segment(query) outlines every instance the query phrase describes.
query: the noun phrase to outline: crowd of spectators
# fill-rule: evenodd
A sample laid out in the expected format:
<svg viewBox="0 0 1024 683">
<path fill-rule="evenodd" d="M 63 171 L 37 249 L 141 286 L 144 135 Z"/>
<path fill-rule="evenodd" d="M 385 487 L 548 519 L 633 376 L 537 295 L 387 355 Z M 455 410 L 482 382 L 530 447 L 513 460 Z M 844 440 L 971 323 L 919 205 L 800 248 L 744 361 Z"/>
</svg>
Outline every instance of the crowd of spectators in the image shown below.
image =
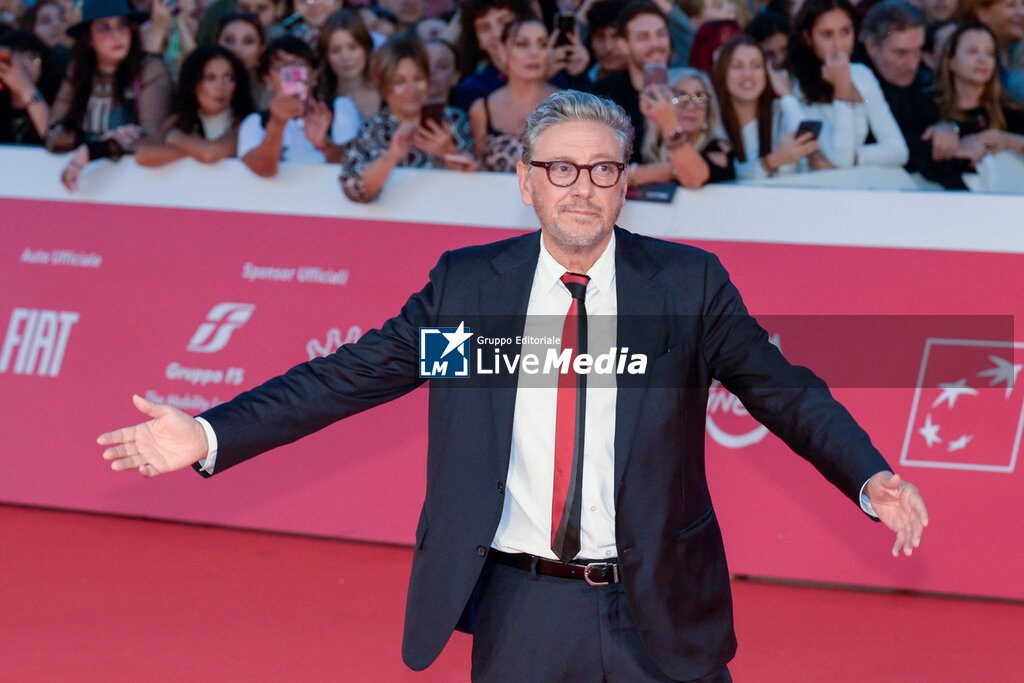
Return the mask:
<svg viewBox="0 0 1024 683">
<path fill-rule="evenodd" d="M 339 165 L 342 191 L 353 201 L 370 202 L 380 194 L 395 166 L 493 172 L 515 171 L 525 117 L 548 95 L 561 87 L 588 90 L 621 104 L 637 131 L 627 177 L 631 186 L 675 183 L 691 189 L 710 183 L 855 167 L 900 167 L 946 189 L 965 189 L 964 179 L 987 155 L 1007 151 L 1024 155 L 1024 0 L 777 0 L 582 0 L 370 0 L 231 0 L 1 0 L 0 5 L 0 144 L 43 145 L 52 152 L 71 152 L 61 179 L 73 191 L 89 161 L 131 155 L 142 166 L 161 166 L 187 156 L 206 164 L 234 156 L 263 178 L 276 175 L 280 161 Z"/>
</svg>

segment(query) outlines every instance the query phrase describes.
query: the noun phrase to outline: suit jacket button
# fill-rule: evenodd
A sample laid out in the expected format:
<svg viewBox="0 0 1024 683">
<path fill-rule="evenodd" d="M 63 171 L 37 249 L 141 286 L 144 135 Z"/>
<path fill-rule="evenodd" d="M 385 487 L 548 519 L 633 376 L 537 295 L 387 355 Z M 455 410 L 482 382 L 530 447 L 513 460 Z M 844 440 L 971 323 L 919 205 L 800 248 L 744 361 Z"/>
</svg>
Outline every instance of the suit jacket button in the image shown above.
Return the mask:
<svg viewBox="0 0 1024 683">
<path fill-rule="evenodd" d="M 486 549 L 483 545 L 478 545 L 476 550 L 479 556 L 484 557 L 486 554 Z"/>
<path fill-rule="evenodd" d="M 503 484 L 500 481 L 497 485 L 497 489 L 499 494 L 503 494 L 504 488 Z"/>
</svg>

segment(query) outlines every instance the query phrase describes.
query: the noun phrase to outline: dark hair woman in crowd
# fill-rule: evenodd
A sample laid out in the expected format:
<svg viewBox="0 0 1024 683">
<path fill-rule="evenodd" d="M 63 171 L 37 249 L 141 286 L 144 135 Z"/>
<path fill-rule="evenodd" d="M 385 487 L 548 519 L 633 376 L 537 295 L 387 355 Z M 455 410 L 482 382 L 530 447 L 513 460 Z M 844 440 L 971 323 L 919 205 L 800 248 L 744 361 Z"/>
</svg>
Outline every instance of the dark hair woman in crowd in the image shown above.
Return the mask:
<svg viewBox="0 0 1024 683">
<path fill-rule="evenodd" d="M 476 170 L 477 164 L 473 155 L 473 141 L 466 116 L 459 110 L 447 106 L 437 112 L 440 122 L 432 119 L 423 109 L 427 98 L 429 63 L 425 48 L 414 33 L 407 32 L 390 39 L 374 53 L 371 64 L 371 77 L 381 93 L 386 107 L 365 122 L 356 138 L 345 147 L 340 178 L 343 191 L 352 201 L 369 202 L 379 195 L 394 167 L 428 168 L 447 168 L 457 170 Z"/>
<path fill-rule="evenodd" d="M 254 105 L 258 109 L 264 109 L 269 103 L 268 93 L 258 74 L 259 60 L 266 43 L 265 33 L 257 15 L 253 13 L 235 13 L 222 14 L 217 30 L 214 42 L 232 52 L 241 62 L 245 68 Z"/>
<path fill-rule="evenodd" d="M 358 131 L 363 119 L 373 115 L 380 109 L 382 102 L 380 94 L 371 82 L 369 75 L 370 57 L 373 51 L 373 40 L 358 12 L 354 10 L 340 10 L 331 14 L 320 33 L 319 42 L 320 71 L 319 86 L 321 99 L 332 107 L 333 115 L 331 138 L 337 143 L 349 142 Z"/>
<path fill-rule="evenodd" d="M 252 101 L 246 71 L 240 60 L 227 49 L 217 45 L 205 45 L 197 47 L 183 62 L 174 103 L 174 111 L 164 126 L 163 142 L 142 143 L 136 152 L 136 162 L 144 166 L 160 166 L 187 156 L 203 163 L 211 163 L 236 155 L 238 128 L 243 118 L 252 111 Z"/>
<path fill-rule="evenodd" d="M 982 23 L 963 25 L 955 30 L 946 43 L 936 76 L 935 93 L 942 118 L 955 124 L 963 143 L 975 161 L 985 154 L 1008 150 L 1024 153 L 1024 113 L 1005 99 L 997 73 L 998 51 L 996 38 L 992 31 Z"/>
<path fill-rule="evenodd" d="M 62 75 L 71 56 L 66 31 L 65 13 L 63 6 L 55 0 L 39 0 L 22 14 L 20 27 L 24 30 L 35 34 L 47 47 L 50 51 L 55 64 Z"/>
<path fill-rule="evenodd" d="M 545 98 L 557 89 L 546 80 L 548 61 L 548 32 L 542 21 L 531 14 L 514 20 L 504 28 L 501 50 L 507 73 L 507 84 L 473 103 L 469 112 L 477 156 L 481 160 L 484 171 L 514 172 L 521 155 L 522 146 L 520 139 L 527 117 Z"/>
<path fill-rule="evenodd" d="M 722 47 L 711 75 L 720 106 L 723 128 L 735 151 L 737 175 L 740 179 L 760 178 L 779 172 L 796 172 L 796 163 L 818 150 L 818 142 L 809 131 L 797 138 L 794 134 L 805 115 L 802 106 L 793 94 L 786 78 L 771 81 L 764 54 L 754 38 L 747 36 L 739 36 L 729 41 Z M 774 89 L 781 90 L 778 98 Z"/>
<path fill-rule="evenodd" d="M 811 169 L 816 169 L 870 165 L 897 167 L 907 163 L 908 149 L 901 132 L 888 106 L 877 80 L 868 66 L 850 61 L 856 41 L 853 8 L 847 0 L 807 0 L 797 15 L 789 46 L 789 63 L 795 82 L 795 91 L 810 119 L 821 120 L 820 149 L 808 158 Z"/>
<path fill-rule="evenodd" d="M 474 101 L 492 92 L 504 84 L 504 68 L 499 50 L 504 27 L 516 17 L 531 14 L 531 8 L 526 0 L 465 0 L 460 6 L 461 31 L 459 41 L 460 57 L 463 79 L 451 93 L 452 105 L 467 111 Z"/>
<path fill-rule="evenodd" d="M 757 13 L 746 27 L 746 33 L 756 41 L 764 53 L 771 69 L 778 70 L 787 68 L 787 54 L 790 32 L 790 25 L 786 16 L 770 8 L 765 7 Z"/>
<path fill-rule="evenodd" d="M 42 146 L 50 115 L 50 104 L 53 100 L 60 77 L 51 54 L 47 47 L 38 37 L 27 31 L 10 30 L 6 33 L 0 32 L 0 83 L 4 86 L 0 92 L 0 144 L 22 144 Z"/>
<path fill-rule="evenodd" d="M 57 152 L 76 150 L 61 180 L 70 191 L 76 189 L 80 172 L 88 161 L 103 158 L 117 158 L 126 153 L 132 153 L 142 135 L 155 133 L 170 113 L 171 79 L 162 59 L 143 54 L 137 26 L 147 15 L 130 8 L 125 0 L 86 0 L 83 9 L 83 20 L 66 30 L 75 40 L 69 72 L 59 90 L 51 114 L 51 125 L 46 138 L 47 149 Z"/>
</svg>

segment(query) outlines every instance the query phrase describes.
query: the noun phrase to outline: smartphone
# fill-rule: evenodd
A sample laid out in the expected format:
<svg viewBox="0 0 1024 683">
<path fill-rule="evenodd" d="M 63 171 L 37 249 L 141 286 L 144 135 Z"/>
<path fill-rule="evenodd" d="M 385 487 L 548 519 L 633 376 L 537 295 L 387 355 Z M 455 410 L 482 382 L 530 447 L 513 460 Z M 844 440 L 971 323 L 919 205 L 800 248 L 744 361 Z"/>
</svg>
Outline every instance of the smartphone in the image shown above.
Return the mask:
<svg viewBox="0 0 1024 683">
<path fill-rule="evenodd" d="M 558 34 L 555 45 L 558 46 L 569 44 L 569 40 L 568 36 L 575 30 L 575 16 L 571 13 L 567 13 L 561 12 L 556 15 L 556 21 L 555 28 Z"/>
<path fill-rule="evenodd" d="M 822 121 L 818 120 L 802 120 L 798 126 L 795 137 L 799 137 L 805 133 L 810 132 L 814 139 L 818 139 L 822 128 Z"/>
<path fill-rule="evenodd" d="M 439 126 L 443 126 L 445 118 L 444 115 L 445 102 L 441 100 L 432 100 L 424 103 L 421 113 L 421 126 L 428 120 L 434 121 Z"/>
<path fill-rule="evenodd" d="M 282 94 L 297 97 L 304 102 L 308 96 L 308 71 L 306 67 L 302 66 L 287 66 L 280 69 L 281 85 Z"/>
<path fill-rule="evenodd" d="M 668 86 L 668 76 L 667 65 L 663 63 L 648 63 L 643 65 L 643 80 L 644 86 L 658 85 Z"/>
</svg>

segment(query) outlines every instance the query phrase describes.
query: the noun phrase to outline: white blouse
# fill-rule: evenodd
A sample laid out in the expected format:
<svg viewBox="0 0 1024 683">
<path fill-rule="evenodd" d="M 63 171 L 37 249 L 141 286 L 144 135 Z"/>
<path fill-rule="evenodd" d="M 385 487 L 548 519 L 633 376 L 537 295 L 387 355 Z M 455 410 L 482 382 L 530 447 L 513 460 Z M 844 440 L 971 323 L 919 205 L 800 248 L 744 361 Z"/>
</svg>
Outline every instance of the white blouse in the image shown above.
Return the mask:
<svg viewBox="0 0 1024 683">
<path fill-rule="evenodd" d="M 829 103 L 807 103 L 799 89 L 799 84 L 794 82 L 794 90 L 802 103 L 808 118 L 821 120 L 823 124 L 820 140 L 822 153 L 835 167 L 844 168 L 859 165 L 871 165 L 893 167 L 902 167 L 908 160 L 908 148 L 874 75 L 867 66 L 853 62 L 850 66 L 851 81 L 864 101 L 858 102 L 835 100 Z M 876 142 L 866 143 L 870 131 Z"/>
<path fill-rule="evenodd" d="M 790 94 L 774 100 L 772 114 L 772 142 L 775 149 L 786 134 L 795 131 L 803 119 L 808 118 L 801 103 L 794 95 Z M 736 161 L 736 174 L 739 179 L 746 180 L 763 178 L 769 176 L 761 164 L 762 153 L 759 148 L 759 130 L 757 118 L 743 126 L 741 133 L 746 162 Z M 777 169 L 777 173 L 795 173 L 798 169 L 798 164 L 786 164 Z"/>
</svg>

